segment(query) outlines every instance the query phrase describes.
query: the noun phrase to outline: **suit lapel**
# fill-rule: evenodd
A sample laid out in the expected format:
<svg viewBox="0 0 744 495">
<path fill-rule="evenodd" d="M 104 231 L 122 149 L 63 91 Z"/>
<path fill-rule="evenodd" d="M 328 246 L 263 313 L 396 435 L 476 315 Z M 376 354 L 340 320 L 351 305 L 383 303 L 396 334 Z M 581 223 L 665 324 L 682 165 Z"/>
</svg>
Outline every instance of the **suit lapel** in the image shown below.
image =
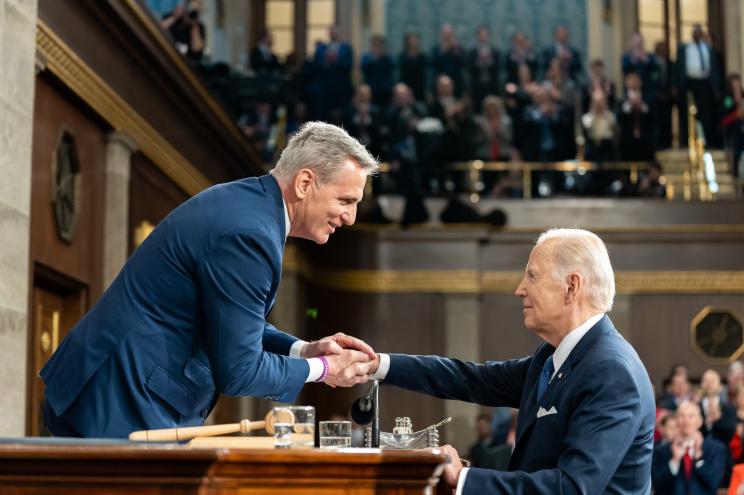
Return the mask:
<svg viewBox="0 0 744 495">
<path fill-rule="evenodd" d="M 557 395 L 562 392 L 570 374 L 586 354 L 602 336 L 614 329 L 609 317 L 605 315 L 584 336 L 573 349 L 566 360 L 550 382 L 540 401 L 536 401 L 537 385 L 541 369 L 547 359 L 555 350 L 552 346 L 545 344 L 538 350 L 524 386 L 530 389 L 525 409 L 526 414 L 524 417 L 520 412 L 517 430 L 516 445 L 518 446 L 528 429 L 536 420 L 537 411 L 541 405 L 549 405 L 553 403 Z"/>
</svg>

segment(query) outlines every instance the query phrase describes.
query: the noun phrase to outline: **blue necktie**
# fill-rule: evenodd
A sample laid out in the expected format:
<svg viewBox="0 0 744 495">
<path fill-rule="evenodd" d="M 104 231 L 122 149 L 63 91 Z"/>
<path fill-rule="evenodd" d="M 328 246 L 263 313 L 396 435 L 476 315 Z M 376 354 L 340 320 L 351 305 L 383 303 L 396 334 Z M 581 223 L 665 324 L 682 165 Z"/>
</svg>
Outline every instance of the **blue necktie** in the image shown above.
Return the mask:
<svg viewBox="0 0 744 495">
<path fill-rule="evenodd" d="M 538 403 L 544 393 L 549 383 L 551 377 L 554 371 L 553 360 L 552 354 L 545 362 L 540 375 L 538 383 L 537 399 Z"/>
</svg>

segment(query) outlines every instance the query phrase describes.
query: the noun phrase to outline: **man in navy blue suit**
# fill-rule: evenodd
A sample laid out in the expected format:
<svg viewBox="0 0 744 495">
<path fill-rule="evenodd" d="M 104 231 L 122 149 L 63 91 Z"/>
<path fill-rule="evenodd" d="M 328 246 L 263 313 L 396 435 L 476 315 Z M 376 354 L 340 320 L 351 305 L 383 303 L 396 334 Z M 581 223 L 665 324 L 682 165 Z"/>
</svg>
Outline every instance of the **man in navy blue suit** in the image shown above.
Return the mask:
<svg viewBox="0 0 744 495">
<path fill-rule="evenodd" d="M 656 495 L 715 495 L 723 477 L 726 464 L 726 445 L 710 436 L 704 438 L 700 430 L 703 420 L 699 404 L 689 401 L 683 401 L 677 408 L 675 415 L 678 425 L 678 434 L 672 441 L 658 446 L 654 453 L 653 468 L 653 481 Z"/>
<path fill-rule="evenodd" d="M 379 354 L 369 365 L 373 377 L 393 385 L 447 399 L 463 400 L 491 407 L 505 406 L 519 409 L 515 445 L 508 471 L 462 467 L 458 454 L 450 445 L 442 448 L 453 459 L 444 472 L 444 479 L 457 488 L 457 494 L 503 493 L 508 494 L 649 494 L 651 489 L 651 469 L 655 407 L 652 387 L 646 371 L 636 352 L 615 329 L 606 312 L 611 309 L 615 293 L 614 276 L 605 244 L 594 233 L 578 229 L 553 229 L 542 234 L 531 253 L 524 276 L 515 293 L 523 300 L 524 325 L 545 341 L 533 356 L 502 362 L 470 363 L 440 357 Z"/>
<path fill-rule="evenodd" d="M 322 381 L 334 386 L 349 386 L 367 380 L 365 363 L 376 355 L 366 343 L 340 333 L 309 344 L 274 328 L 266 319 L 273 305 L 280 279 L 284 246 L 287 235 L 308 239 L 323 245 L 338 227 L 353 224 L 367 176 L 377 170 L 377 162 L 362 145 L 340 128 L 319 122 L 305 124 L 288 144 L 270 175 L 217 185 L 198 194 L 171 212 L 128 260 L 121 272 L 89 313 L 71 331 L 40 373 L 46 384 L 44 414 L 49 429 L 56 436 L 125 437 L 134 430 L 201 425 L 221 393 L 236 396 L 262 396 L 270 400 L 292 402 L 306 382 Z"/>
</svg>

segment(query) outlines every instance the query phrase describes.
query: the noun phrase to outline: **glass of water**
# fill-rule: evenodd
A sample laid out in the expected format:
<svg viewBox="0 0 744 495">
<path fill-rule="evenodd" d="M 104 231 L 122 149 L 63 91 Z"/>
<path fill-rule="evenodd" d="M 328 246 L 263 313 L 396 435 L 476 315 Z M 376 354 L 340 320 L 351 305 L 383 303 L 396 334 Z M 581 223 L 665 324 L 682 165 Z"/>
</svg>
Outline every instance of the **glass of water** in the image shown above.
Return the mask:
<svg viewBox="0 0 744 495">
<path fill-rule="evenodd" d="M 294 421 L 293 430 L 291 436 L 292 443 L 291 447 L 301 449 L 314 448 L 315 444 L 315 409 L 311 406 L 290 406 L 289 408 L 294 416 Z"/>
<path fill-rule="evenodd" d="M 291 437 L 294 427 L 294 415 L 289 407 L 274 407 L 272 411 L 274 435 L 274 442 L 275 448 L 290 448 L 292 445 L 292 437 Z"/>
<path fill-rule="evenodd" d="M 351 446 L 352 425 L 350 421 L 321 421 L 320 424 L 319 436 L 320 442 L 320 448 L 347 448 Z"/>
</svg>

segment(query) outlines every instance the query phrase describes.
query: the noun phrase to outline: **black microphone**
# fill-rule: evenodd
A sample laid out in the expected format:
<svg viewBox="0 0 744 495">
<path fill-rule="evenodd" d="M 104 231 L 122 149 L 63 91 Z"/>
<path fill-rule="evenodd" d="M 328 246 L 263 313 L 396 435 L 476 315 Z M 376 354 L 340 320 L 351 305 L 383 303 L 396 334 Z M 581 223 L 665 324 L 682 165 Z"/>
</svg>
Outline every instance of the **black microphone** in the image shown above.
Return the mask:
<svg viewBox="0 0 744 495">
<path fill-rule="evenodd" d="M 374 393 L 376 388 L 374 384 L 366 394 L 353 402 L 351 409 L 351 416 L 355 423 L 362 425 L 368 425 L 374 418 L 375 413 L 374 408 Z"/>
</svg>

